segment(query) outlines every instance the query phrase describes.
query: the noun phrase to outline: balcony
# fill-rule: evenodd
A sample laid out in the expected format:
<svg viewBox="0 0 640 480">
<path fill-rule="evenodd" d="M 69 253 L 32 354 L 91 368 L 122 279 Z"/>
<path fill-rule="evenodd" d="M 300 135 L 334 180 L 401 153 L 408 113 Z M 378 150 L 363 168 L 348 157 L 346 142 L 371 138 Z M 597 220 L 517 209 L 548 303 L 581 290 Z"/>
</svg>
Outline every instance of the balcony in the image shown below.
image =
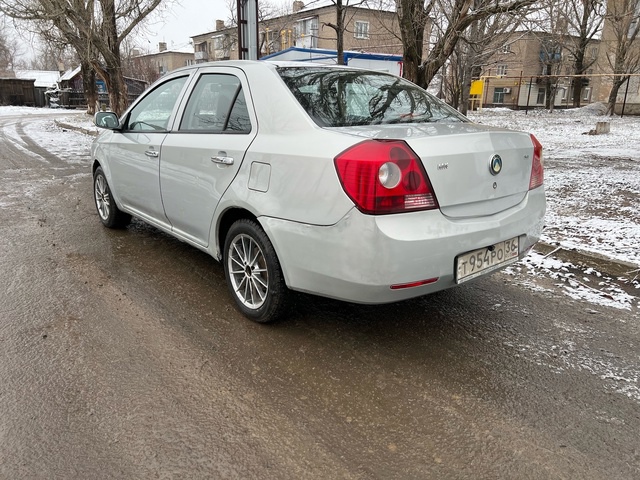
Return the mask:
<svg viewBox="0 0 640 480">
<path fill-rule="evenodd" d="M 208 52 L 204 51 L 197 51 L 193 54 L 195 55 L 195 60 L 198 61 L 208 61 Z"/>
<path fill-rule="evenodd" d="M 230 58 L 230 53 L 228 49 L 216 49 L 214 52 L 214 56 L 216 61 L 221 60 L 229 60 Z"/>
</svg>

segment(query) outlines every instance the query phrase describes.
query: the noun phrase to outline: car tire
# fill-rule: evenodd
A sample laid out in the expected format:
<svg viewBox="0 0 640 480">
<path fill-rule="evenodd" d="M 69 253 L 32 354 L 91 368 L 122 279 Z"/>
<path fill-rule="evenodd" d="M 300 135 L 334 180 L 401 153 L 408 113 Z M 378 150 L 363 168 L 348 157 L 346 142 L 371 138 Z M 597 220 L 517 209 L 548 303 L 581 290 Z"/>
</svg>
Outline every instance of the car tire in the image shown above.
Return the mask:
<svg viewBox="0 0 640 480">
<path fill-rule="evenodd" d="M 115 202 L 105 175 L 101 167 L 98 167 L 95 171 L 93 177 L 93 184 L 94 202 L 100 219 L 104 226 L 111 228 L 124 228 L 131 222 L 131 215 L 120 211 Z"/>
<path fill-rule="evenodd" d="M 287 298 L 289 294 L 275 250 L 271 242 L 264 231 L 254 220 L 242 219 L 233 223 L 226 236 L 224 247 L 224 255 L 223 260 L 226 279 L 230 292 L 241 312 L 253 321 L 260 323 L 270 323 L 281 317 L 286 309 Z"/>
</svg>

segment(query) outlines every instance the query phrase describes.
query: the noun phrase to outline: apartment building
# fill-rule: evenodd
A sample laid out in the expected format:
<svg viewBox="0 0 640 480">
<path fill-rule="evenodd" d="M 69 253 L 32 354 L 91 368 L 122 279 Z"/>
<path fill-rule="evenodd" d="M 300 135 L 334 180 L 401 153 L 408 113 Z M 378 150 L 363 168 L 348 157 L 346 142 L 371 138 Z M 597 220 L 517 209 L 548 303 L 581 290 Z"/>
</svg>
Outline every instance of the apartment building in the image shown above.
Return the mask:
<svg viewBox="0 0 640 480">
<path fill-rule="evenodd" d="M 595 90 L 600 90 L 600 78 L 594 77 L 599 49 L 599 40 L 592 41 L 588 48 L 585 63 L 589 65 L 585 77 L 579 78 L 574 76 L 575 70 L 571 53 L 575 39 L 569 35 L 554 35 L 543 32 L 516 32 L 497 36 L 493 50 L 482 67 L 482 105 L 494 107 L 502 106 L 512 108 L 545 107 L 572 107 L 574 103 L 574 85 L 579 82 L 579 104 L 584 105 L 596 100 Z M 479 104 L 480 98 L 474 98 L 475 103 Z"/>
<path fill-rule="evenodd" d="M 598 58 L 597 72 L 606 76 L 601 77 L 602 86 L 598 93 L 598 101 L 607 102 L 612 85 L 614 67 L 616 63 L 616 56 L 619 46 L 623 46 L 626 50 L 627 60 L 618 66 L 621 72 L 632 74 L 629 79 L 618 91 L 615 113 L 620 115 L 624 110 L 624 114 L 640 115 L 640 0 L 631 1 L 627 0 L 610 0 L 607 4 L 607 14 L 605 18 L 602 35 L 600 54 Z"/>
<path fill-rule="evenodd" d="M 181 50 L 168 49 L 165 42 L 158 43 L 158 52 L 154 53 L 134 55 L 132 59 L 134 70 L 138 76 L 142 77 L 150 83 L 165 74 L 180 67 L 187 66 L 195 63 L 195 59 L 194 52 Z"/>
<path fill-rule="evenodd" d="M 336 49 L 337 32 L 328 25 L 336 23 L 336 8 L 334 4 L 307 9 L 302 1 L 293 1 L 291 13 L 259 22 L 259 49 L 261 57 L 294 47 L 317 49 Z M 344 50 L 393 54 L 402 55 L 402 46 L 396 12 L 348 6 L 346 10 L 344 36 Z M 238 58 L 237 43 L 237 27 L 226 27 L 223 21 L 217 20 L 216 30 L 191 37 L 193 42 L 196 63 Z"/>
</svg>

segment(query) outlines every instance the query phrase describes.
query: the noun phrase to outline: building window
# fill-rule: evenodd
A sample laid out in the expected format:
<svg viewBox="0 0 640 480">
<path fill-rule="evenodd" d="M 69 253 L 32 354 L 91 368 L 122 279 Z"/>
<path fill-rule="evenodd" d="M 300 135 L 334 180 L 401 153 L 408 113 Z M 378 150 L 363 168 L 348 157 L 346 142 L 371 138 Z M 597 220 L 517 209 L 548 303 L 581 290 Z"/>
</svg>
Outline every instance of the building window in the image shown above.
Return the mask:
<svg viewBox="0 0 640 480">
<path fill-rule="evenodd" d="M 504 44 L 501 49 L 501 53 L 511 53 L 511 45 L 509 44 Z"/>
<path fill-rule="evenodd" d="M 226 34 L 220 34 L 212 37 L 213 41 L 213 59 L 218 60 L 228 59 L 230 56 L 229 52 L 230 48 L 230 35 Z"/>
<path fill-rule="evenodd" d="M 546 92 L 544 88 L 539 88 L 537 94 L 536 104 L 544 104 L 545 102 Z"/>
<path fill-rule="evenodd" d="M 288 31 L 294 34 L 293 40 L 295 41 L 295 46 L 306 48 L 317 48 L 318 22 L 318 17 L 310 17 L 297 22 L 293 30 Z M 282 49 L 289 48 L 282 45 Z M 294 46 L 292 44 L 287 46 Z"/>
<path fill-rule="evenodd" d="M 276 30 L 272 30 L 267 27 L 263 33 L 262 31 L 262 53 L 267 55 L 275 52 L 279 50 L 279 32 Z"/>
<path fill-rule="evenodd" d="M 583 89 L 583 95 L 582 99 L 585 101 L 590 101 L 591 89 L 591 87 L 587 87 Z"/>
<path fill-rule="evenodd" d="M 507 64 L 497 65 L 497 70 L 496 74 L 499 76 L 506 76 L 507 74 Z"/>
<path fill-rule="evenodd" d="M 504 102 L 505 89 L 500 87 L 501 88 L 494 88 L 494 92 L 493 101 L 494 104 L 503 104 Z"/>
<path fill-rule="evenodd" d="M 370 38 L 369 37 L 369 22 L 359 21 L 355 21 L 355 32 L 354 34 L 355 38 L 366 39 Z"/>
<path fill-rule="evenodd" d="M 567 98 L 570 93 L 569 100 L 571 100 L 572 101 L 574 97 L 573 88 L 570 86 L 566 87 L 561 87 L 560 89 L 562 93 L 561 100 L 562 102 L 567 101 Z"/>
</svg>

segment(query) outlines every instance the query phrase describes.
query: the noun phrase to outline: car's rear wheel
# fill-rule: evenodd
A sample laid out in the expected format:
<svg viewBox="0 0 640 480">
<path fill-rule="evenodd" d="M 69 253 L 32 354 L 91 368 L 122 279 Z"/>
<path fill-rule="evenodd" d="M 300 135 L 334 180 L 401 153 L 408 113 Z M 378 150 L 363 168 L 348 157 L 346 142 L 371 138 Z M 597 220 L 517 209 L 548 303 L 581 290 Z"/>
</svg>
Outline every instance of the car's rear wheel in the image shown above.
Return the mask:
<svg viewBox="0 0 640 480">
<path fill-rule="evenodd" d="M 226 279 L 231 293 L 240 311 L 252 320 L 261 323 L 267 323 L 277 320 L 285 311 L 288 292 L 277 256 L 272 244 L 264 231 L 254 220 L 242 219 L 234 223 L 227 234 L 224 247 L 224 263 Z"/>
<path fill-rule="evenodd" d="M 119 210 L 114 200 L 107 180 L 101 167 L 99 167 L 94 171 L 93 180 L 94 200 L 99 217 L 102 223 L 109 228 L 124 228 L 131 222 L 131 215 L 125 213 Z"/>
</svg>

